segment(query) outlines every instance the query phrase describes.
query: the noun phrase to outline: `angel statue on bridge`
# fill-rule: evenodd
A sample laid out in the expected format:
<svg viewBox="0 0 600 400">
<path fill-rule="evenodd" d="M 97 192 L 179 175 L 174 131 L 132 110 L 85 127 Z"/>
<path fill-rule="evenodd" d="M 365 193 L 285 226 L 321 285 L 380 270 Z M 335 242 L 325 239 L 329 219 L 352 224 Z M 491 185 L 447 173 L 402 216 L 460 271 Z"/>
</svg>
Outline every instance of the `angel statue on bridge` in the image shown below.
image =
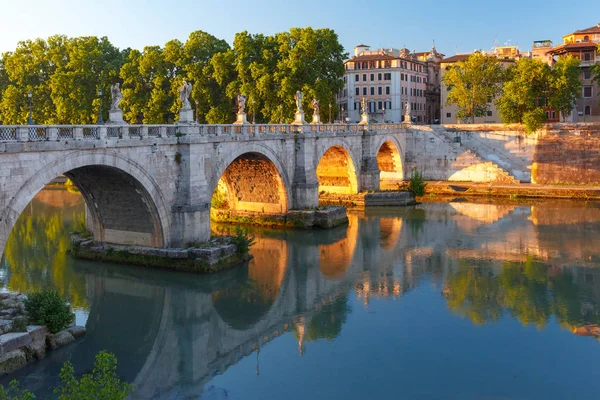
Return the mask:
<svg viewBox="0 0 600 400">
<path fill-rule="evenodd" d="M 179 90 L 180 95 L 180 99 L 183 104 L 183 108 L 186 109 L 191 109 L 191 106 L 189 101 L 189 97 L 191 93 L 192 89 L 192 84 L 183 80 L 183 85 Z"/>
<path fill-rule="evenodd" d="M 319 116 L 320 114 L 320 110 L 319 99 L 318 101 L 315 97 L 312 102 L 312 106 L 314 111 L 314 115 Z"/>
<path fill-rule="evenodd" d="M 362 114 L 367 114 L 366 99 L 363 97 L 361 101 Z"/>
<path fill-rule="evenodd" d="M 294 97 L 296 102 L 297 108 L 297 113 L 301 113 L 303 112 L 303 108 L 302 104 L 303 96 L 302 92 L 298 90 L 296 93 L 295 97 Z"/>
<path fill-rule="evenodd" d="M 242 94 L 238 94 L 237 98 L 238 104 L 238 114 L 243 114 L 245 110 L 246 102 L 247 98 L 243 95 Z"/>
<path fill-rule="evenodd" d="M 120 110 L 120 103 L 123 97 L 120 89 L 120 85 L 118 82 L 111 86 L 111 93 L 112 99 L 110 109 L 112 111 Z"/>
</svg>

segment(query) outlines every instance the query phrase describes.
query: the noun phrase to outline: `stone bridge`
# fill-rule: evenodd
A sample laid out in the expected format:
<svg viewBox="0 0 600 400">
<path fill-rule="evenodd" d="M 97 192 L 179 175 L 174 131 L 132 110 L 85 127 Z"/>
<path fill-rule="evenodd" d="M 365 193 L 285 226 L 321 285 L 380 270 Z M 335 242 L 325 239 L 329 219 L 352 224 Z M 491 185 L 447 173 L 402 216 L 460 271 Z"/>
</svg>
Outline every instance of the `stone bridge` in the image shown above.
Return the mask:
<svg viewBox="0 0 600 400">
<path fill-rule="evenodd" d="M 4 126 L 0 126 L 0 250 L 4 248 L 8 236 L 19 215 L 33 197 L 55 177 L 64 174 L 79 188 L 86 202 L 88 213 L 87 224 L 96 241 L 159 247 L 178 247 L 190 242 L 209 239 L 211 198 L 220 180 L 226 186 L 229 206 L 236 211 L 283 214 L 293 209 L 310 209 L 318 206 L 319 193 L 357 193 L 394 185 L 404 178 L 403 170 L 406 130 L 400 124 L 342 125 L 214 125 L 180 124 L 168 125 Z"/>
</svg>

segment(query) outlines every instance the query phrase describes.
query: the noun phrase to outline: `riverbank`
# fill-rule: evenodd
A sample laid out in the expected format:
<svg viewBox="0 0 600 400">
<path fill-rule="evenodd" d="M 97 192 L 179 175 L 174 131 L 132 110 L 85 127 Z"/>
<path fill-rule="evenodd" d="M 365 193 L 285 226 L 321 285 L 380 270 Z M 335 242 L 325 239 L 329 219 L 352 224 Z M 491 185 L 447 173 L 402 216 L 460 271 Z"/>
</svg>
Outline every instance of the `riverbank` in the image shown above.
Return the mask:
<svg viewBox="0 0 600 400">
<path fill-rule="evenodd" d="M 54 334 L 50 333 L 48 326 L 28 325 L 28 318 L 25 313 L 24 301 L 27 296 L 16 293 L 0 293 L 0 376 L 7 375 L 24 367 L 28 364 L 43 359 L 46 355 L 46 350 L 54 350 L 73 342 L 86 333 L 86 328 L 81 326 L 71 326 Z"/>
<path fill-rule="evenodd" d="M 286 213 L 265 213 L 211 208 L 211 221 L 218 223 L 223 223 L 241 225 L 259 226 L 275 228 L 285 228 L 308 229 L 317 228 L 328 229 L 348 223 L 348 219 L 346 213 L 346 207 L 331 206 L 314 209 L 304 210 L 291 210 Z"/>
<path fill-rule="evenodd" d="M 417 199 L 422 201 L 424 197 L 479 197 L 520 198 L 538 198 L 561 199 L 588 200 L 600 200 L 600 186 L 572 185 L 556 185 L 518 184 L 479 183 L 467 182 L 429 181 L 427 183 L 425 195 Z"/>
<path fill-rule="evenodd" d="M 366 192 L 354 194 L 333 194 L 323 193 L 319 195 L 319 203 L 325 205 L 341 205 L 355 209 L 363 209 L 367 207 L 390 206 L 407 206 L 416 204 L 415 195 L 409 191 L 381 191 L 379 192 Z"/>
</svg>

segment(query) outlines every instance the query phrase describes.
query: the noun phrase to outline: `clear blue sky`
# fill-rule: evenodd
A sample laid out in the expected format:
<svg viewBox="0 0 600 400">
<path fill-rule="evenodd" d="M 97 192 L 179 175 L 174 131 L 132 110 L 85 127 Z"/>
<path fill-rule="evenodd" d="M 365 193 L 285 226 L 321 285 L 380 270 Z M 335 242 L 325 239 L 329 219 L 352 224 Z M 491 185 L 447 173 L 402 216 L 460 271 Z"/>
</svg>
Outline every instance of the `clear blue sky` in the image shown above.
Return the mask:
<svg viewBox="0 0 600 400">
<path fill-rule="evenodd" d="M 434 39 L 438 50 L 447 55 L 492 47 L 495 39 L 501 44 L 508 42 L 519 45 L 522 51 L 529 50 L 533 40 L 549 39 L 558 45 L 562 35 L 600 23 L 600 1 L 566 3 L 555 0 L 510 0 L 495 2 L 477 0 L 412 0 L 347 0 L 302 0 L 295 2 L 283 0 L 257 0 L 253 1 L 231 0 L 172 0 L 168 1 L 148 0 L 0 0 L 0 52 L 14 50 L 18 41 L 57 34 L 108 36 L 112 43 L 121 48 L 130 47 L 140 49 L 147 45 L 163 45 L 166 41 L 176 38 L 184 41 L 191 31 L 203 30 L 231 43 L 236 32 L 246 30 L 252 33 L 270 34 L 287 30 L 292 27 L 334 28 L 348 53 L 360 42 L 374 47 L 406 47 L 419 51 L 429 50 Z"/>
</svg>

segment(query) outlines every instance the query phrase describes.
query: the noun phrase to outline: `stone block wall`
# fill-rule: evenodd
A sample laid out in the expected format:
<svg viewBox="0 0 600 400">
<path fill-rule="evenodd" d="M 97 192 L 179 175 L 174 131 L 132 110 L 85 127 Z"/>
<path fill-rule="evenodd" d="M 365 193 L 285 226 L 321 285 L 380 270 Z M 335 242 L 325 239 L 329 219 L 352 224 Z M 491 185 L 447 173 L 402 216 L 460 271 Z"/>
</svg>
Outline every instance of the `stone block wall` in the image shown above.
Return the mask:
<svg viewBox="0 0 600 400">
<path fill-rule="evenodd" d="M 533 160 L 532 175 L 532 182 L 540 184 L 564 184 L 587 185 L 600 185 L 600 124 L 587 123 L 589 124 L 560 124 L 550 125 L 540 133 Z"/>
</svg>

